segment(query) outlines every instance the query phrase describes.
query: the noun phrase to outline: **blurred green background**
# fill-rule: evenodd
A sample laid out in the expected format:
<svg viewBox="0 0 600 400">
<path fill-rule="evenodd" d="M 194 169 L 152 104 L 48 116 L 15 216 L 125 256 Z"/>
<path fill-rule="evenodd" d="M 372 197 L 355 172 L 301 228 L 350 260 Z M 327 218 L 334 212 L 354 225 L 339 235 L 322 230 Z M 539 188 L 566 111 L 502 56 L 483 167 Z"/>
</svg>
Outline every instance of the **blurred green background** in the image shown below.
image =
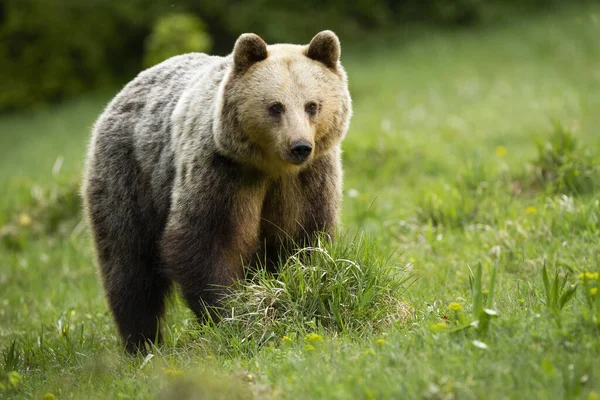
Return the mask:
<svg viewBox="0 0 600 400">
<path fill-rule="evenodd" d="M 538 0 L 314 0 L 138 0 L 117 1 L 111 0 L 1 0 L 0 6 L 0 111 L 23 109 L 42 103 L 55 102 L 70 96 L 109 85 L 120 84 L 130 79 L 141 69 L 176 54 L 192 51 L 228 54 L 237 35 L 246 32 L 256 32 L 269 42 L 307 43 L 318 30 L 329 29 L 336 31 L 346 46 L 371 35 L 376 31 L 417 23 L 436 28 L 457 29 L 475 25 L 507 22 L 511 15 L 546 10 L 555 2 Z"/>
</svg>

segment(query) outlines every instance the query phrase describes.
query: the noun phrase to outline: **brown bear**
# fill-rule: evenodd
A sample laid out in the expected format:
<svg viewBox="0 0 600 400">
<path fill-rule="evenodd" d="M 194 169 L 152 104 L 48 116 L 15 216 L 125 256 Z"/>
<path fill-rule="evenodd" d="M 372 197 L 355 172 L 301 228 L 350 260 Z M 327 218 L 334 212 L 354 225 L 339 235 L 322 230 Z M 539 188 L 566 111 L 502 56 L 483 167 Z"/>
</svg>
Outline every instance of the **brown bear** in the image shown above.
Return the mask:
<svg viewBox="0 0 600 400">
<path fill-rule="evenodd" d="M 256 34 L 243 34 L 237 39 L 232 55 L 220 57 L 194 53 L 174 57 L 141 73 L 112 100 L 94 126 L 86 162 L 82 194 L 109 305 L 127 350 L 135 353 L 148 341 L 160 340 L 159 322 L 164 309 L 165 298 L 174 282 L 178 285 L 188 305 L 202 322 L 207 310 L 218 304 L 236 278 L 243 276 L 244 266 L 259 265 L 275 268 L 277 260 L 321 230 L 330 234 L 337 220 L 340 206 L 342 177 L 340 144 L 349 127 L 351 104 L 346 74 L 340 63 L 340 42 L 332 31 L 319 32 L 306 46 L 284 44 L 268 45 Z"/>
</svg>

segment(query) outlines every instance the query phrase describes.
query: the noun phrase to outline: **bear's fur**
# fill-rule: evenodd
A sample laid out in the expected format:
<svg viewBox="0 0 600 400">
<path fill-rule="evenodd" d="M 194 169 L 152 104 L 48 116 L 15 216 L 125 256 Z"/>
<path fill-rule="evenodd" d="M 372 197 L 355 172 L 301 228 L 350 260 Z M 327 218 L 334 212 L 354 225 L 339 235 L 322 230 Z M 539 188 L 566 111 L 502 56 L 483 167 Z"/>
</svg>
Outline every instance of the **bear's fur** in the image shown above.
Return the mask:
<svg viewBox="0 0 600 400">
<path fill-rule="evenodd" d="M 242 276 L 244 265 L 261 264 L 273 269 L 279 257 L 289 253 L 292 243 L 303 243 L 319 231 L 331 232 L 338 218 L 342 179 L 340 144 L 347 131 L 351 114 L 351 104 L 346 75 L 339 61 L 341 44 L 332 31 L 322 31 L 306 46 L 282 44 L 268 46 L 257 34 L 242 34 L 236 42 L 233 53 L 225 58 L 196 53 L 177 56 L 141 73 L 115 97 L 95 124 L 89 148 L 83 185 L 83 198 L 109 305 L 127 350 L 133 352 L 143 348 L 146 341 L 160 340 L 159 322 L 164 309 L 165 298 L 174 282 L 179 286 L 188 305 L 202 321 L 207 306 L 217 305 L 235 278 Z"/>
</svg>

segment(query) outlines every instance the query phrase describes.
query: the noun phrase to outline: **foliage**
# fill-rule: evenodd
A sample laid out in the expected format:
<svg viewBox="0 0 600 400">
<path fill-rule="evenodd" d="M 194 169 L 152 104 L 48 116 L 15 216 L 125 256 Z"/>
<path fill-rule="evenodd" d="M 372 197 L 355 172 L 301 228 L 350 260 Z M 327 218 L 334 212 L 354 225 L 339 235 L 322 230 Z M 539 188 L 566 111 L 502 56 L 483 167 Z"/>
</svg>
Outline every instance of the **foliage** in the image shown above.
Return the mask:
<svg viewBox="0 0 600 400">
<path fill-rule="evenodd" d="M 3 16 L 0 29 L 0 110 L 23 108 L 42 101 L 54 101 L 87 90 L 108 84 L 123 74 L 129 74 L 132 68 L 137 68 L 137 61 L 142 57 L 138 44 L 144 37 L 153 7 L 143 6 L 144 0 L 117 2 L 98 0 L 84 2 L 40 0 L 5 0 L 2 5 Z"/>
<path fill-rule="evenodd" d="M 15 371 L 17 369 L 19 362 L 19 356 L 15 339 L 9 347 L 2 349 L 3 363 L 0 372 L 0 394 L 3 392 L 9 392 L 17 388 L 21 381 L 21 377 L 19 373 Z"/>
<path fill-rule="evenodd" d="M 0 228 L 0 244 L 14 251 L 20 251 L 24 249 L 26 242 L 42 235 L 66 236 L 74 230 L 79 222 L 79 212 L 81 207 L 78 182 L 73 180 L 67 183 L 63 182 L 49 187 L 37 185 L 30 186 L 30 206 L 22 209 L 20 213 L 14 216 L 10 221 Z"/>
<path fill-rule="evenodd" d="M 471 295 L 471 318 L 467 318 L 460 303 L 456 302 L 452 302 L 448 306 L 450 317 L 446 317 L 448 321 L 456 325 L 449 330 L 453 333 L 465 332 L 471 329 L 475 330 L 477 339 L 472 342 L 475 347 L 487 349 L 487 344 L 480 340 L 487 336 L 490 326 L 491 320 L 498 317 L 498 313 L 493 307 L 495 288 L 496 290 L 496 275 L 497 271 L 496 267 L 493 267 L 488 288 L 484 289 L 483 282 L 483 269 L 481 263 L 478 264 L 474 274 L 469 268 L 469 283 Z"/>
<path fill-rule="evenodd" d="M 575 295 L 577 287 L 577 285 L 571 285 L 567 288 L 566 286 L 568 279 L 568 275 L 565 274 L 561 279 L 557 270 L 554 277 L 551 282 L 547 272 L 545 261 L 542 270 L 542 279 L 545 296 L 545 305 L 552 311 L 556 313 L 560 312 Z"/>
<path fill-rule="evenodd" d="M 583 296 L 588 307 L 588 312 L 584 315 L 585 319 L 598 329 L 600 330 L 600 295 L 598 291 L 600 287 L 600 272 L 594 272 L 584 271 L 579 274 L 579 280 L 583 287 Z"/>
<path fill-rule="evenodd" d="M 539 185 L 555 193 L 578 194 L 589 192 L 600 186 L 600 159 L 581 149 L 581 145 L 573 132 L 560 124 L 555 122 L 555 131 L 548 141 L 539 141 L 537 145 L 538 157 L 534 164 L 535 182 Z"/>
<path fill-rule="evenodd" d="M 491 318 L 497 316 L 497 312 L 492 309 L 493 305 L 493 298 L 495 289 L 496 273 L 496 268 L 492 268 L 492 273 L 490 279 L 489 288 L 484 292 L 482 280 L 482 267 L 479 262 L 474 275 L 472 272 L 469 276 L 469 281 L 471 289 L 472 301 L 472 309 L 473 321 L 472 325 L 482 334 L 486 334 L 489 328 Z"/>
<path fill-rule="evenodd" d="M 212 45 L 212 40 L 206 31 L 205 25 L 203 21 L 194 15 L 187 13 L 173 13 L 159 18 L 155 23 L 152 31 L 146 40 L 144 60 L 144 66 L 148 68 L 165 60 L 173 56 L 190 52 L 209 52 Z"/>
<path fill-rule="evenodd" d="M 363 0 L 348 2 L 341 0 L 309 0 L 302 2 L 291 0 L 226 0 L 217 2 L 212 0 L 130 0 L 123 2 L 108 0 L 73 1 L 69 0 L 3 0 L 0 8 L 0 111 L 20 109 L 44 102 L 54 102 L 78 93 L 128 80 L 145 66 L 152 65 L 168 56 L 192 50 L 207 51 L 214 42 L 216 52 L 230 53 L 234 41 L 241 33 L 252 31 L 261 34 L 267 41 L 305 43 L 320 29 L 333 29 L 348 43 L 374 31 L 413 22 L 422 22 L 454 26 L 471 24 L 482 20 L 486 10 L 500 3 L 520 8 L 523 4 L 514 0 Z M 526 4 L 537 5 L 539 0 L 527 0 Z"/>
</svg>

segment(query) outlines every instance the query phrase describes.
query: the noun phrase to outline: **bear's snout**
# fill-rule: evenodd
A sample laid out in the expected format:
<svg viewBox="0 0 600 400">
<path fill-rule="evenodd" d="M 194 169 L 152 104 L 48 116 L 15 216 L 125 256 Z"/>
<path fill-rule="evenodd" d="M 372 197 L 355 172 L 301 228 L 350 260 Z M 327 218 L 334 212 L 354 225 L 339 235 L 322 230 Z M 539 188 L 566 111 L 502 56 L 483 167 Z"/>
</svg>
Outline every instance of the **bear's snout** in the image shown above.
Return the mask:
<svg viewBox="0 0 600 400">
<path fill-rule="evenodd" d="M 312 151 L 312 145 L 306 140 L 297 140 L 292 143 L 290 147 L 291 160 L 293 163 L 298 165 L 306 161 L 309 157 Z"/>
</svg>

